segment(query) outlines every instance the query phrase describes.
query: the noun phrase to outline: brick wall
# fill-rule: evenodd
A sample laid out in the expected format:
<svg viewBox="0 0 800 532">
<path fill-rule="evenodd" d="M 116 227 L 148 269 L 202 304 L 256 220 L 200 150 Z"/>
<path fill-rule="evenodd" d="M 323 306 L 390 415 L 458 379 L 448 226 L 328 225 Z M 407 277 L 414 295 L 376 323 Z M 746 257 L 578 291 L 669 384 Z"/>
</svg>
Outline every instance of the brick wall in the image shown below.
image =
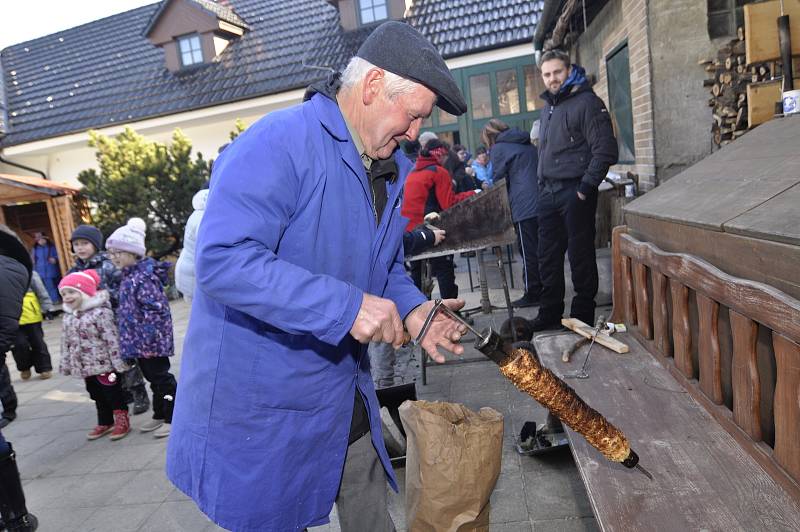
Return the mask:
<svg viewBox="0 0 800 532">
<path fill-rule="evenodd" d="M 656 185 L 655 142 L 653 127 L 653 117 L 652 78 L 650 53 L 648 9 L 646 0 L 610 0 L 579 39 L 575 55 L 578 63 L 598 79 L 593 90 L 608 104 L 608 89 L 605 57 L 616 47 L 627 40 L 629 55 L 634 138 L 635 164 L 615 165 L 612 170 L 623 174 L 628 171 L 639 174 L 641 190 L 648 190 Z"/>
</svg>

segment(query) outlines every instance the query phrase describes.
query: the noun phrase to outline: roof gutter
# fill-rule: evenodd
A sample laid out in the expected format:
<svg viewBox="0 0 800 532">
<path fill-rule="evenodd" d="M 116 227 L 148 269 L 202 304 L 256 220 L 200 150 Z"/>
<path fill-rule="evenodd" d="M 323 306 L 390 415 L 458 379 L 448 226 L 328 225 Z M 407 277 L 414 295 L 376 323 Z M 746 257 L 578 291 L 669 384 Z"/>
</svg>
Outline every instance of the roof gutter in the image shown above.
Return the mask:
<svg viewBox="0 0 800 532">
<path fill-rule="evenodd" d="M 542 53 L 547 32 L 553 24 L 558 15 L 562 1 L 560 0 L 544 0 L 544 3 L 540 19 L 537 23 L 533 39 L 534 52 L 537 65 Z"/>
<path fill-rule="evenodd" d="M 40 175 L 43 179 L 48 180 L 47 175 L 43 172 L 39 170 L 23 165 L 10 161 L 4 158 L 0 154 L 0 163 L 6 164 L 12 166 L 32 172 Z"/>
</svg>

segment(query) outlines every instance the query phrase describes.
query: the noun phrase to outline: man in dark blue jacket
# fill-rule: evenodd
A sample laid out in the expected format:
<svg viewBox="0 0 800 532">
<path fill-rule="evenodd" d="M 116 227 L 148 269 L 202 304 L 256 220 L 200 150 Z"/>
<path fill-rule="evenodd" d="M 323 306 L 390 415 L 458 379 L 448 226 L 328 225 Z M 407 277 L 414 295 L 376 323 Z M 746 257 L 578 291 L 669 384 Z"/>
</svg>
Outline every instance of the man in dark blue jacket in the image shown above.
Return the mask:
<svg viewBox="0 0 800 532">
<path fill-rule="evenodd" d="M 512 219 L 517 233 L 520 250 L 523 260 L 523 277 L 525 292 L 523 296 L 511 304 L 516 307 L 530 307 L 539 303 L 542 288 L 540 280 L 537 249 L 538 245 L 538 224 L 536 211 L 538 194 L 537 173 L 538 158 L 536 148 L 531 144 L 529 134 L 516 128 L 511 128 L 499 119 L 492 119 L 484 126 L 481 139 L 490 149 L 490 158 L 493 169 L 495 181 L 506 179 Z"/>
<path fill-rule="evenodd" d="M 540 274 L 543 286 L 539 313 L 532 326 L 537 331 L 560 327 L 564 306 L 565 289 L 563 267 L 564 253 L 568 251 L 575 294 L 569 315 L 590 324 L 594 323 L 595 299 L 598 287 L 598 277 L 594 244 L 598 187 L 606 175 L 610 165 L 617 163 L 618 149 L 609 114 L 603 102 L 592 90 L 581 67 L 570 64 L 569 56 L 559 49 L 544 53 L 539 64 L 546 90 L 541 97 L 547 102 L 541 116 L 538 175 L 539 179 L 539 201 L 538 205 Z"/>
</svg>

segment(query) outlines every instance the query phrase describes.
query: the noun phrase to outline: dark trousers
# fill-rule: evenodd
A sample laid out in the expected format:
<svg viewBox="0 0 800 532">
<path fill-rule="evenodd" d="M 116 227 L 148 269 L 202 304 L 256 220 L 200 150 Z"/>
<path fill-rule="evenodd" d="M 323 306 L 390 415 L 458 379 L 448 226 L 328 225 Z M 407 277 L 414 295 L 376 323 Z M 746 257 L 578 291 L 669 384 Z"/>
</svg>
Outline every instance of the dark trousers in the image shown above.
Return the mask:
<svg viewBox="0 0 800 532">
<path fill-rule="evenodd" d="M 525 289 L 525 294 L 535 298 L 539 297 L 542 290 L 542 286 L 539 273 L 538 252 L 538 236 L 539 226 L 537 216 L 516 222 L 515 228 L 517 233 L 523 267 L 523 281 Z"/>
<path fill-rule="evenodd" d="M 3 417 L 14 418 L 18 403 L 16 394 L 11 383 L 9 371 L 5 362 L 5 353 L 0 353 L 1 358 L 0 361 L 0 401 L 2 404 L 3 414 L 9 414 Z"/>
<path fill-rule="evenodd" d="M 168 357 L 155 357 L 153 358 L 138 358 L 137 362 L 146 380 L 150 383 L 153 396 L 153 419 L 163 420 L 167 423 L 171 423 L 177 384 L 174 376 L 169 372 L 170 368 L 170 362 Z"/>
<path fill-rule="evenodd" d="M 117 375 L 117 380 L 111 385 L 107 385 L 100 382 L 97 376 L 91 376 L 84 379 L 87 390 L 90 396 L 95 403 L 97 411 L 98 425 L 114 425 L 113 411 L 118 410 L 123 410 L 127 411 L 127 407 L 119 375 Z"/>
<path fill-rule="evenodd" d="M 598 275 L 594 243 L 595 235 L 595 214 L 597 206 L 597 191 L 580 200 L 577 196 L 577 189 L 580 179 L 568 180 L 540 180 L 538 204 L 539 240 L 539 271 L 543 288 L 539 315 L 546 321 L 555 321 L 562 317 L 564 309 L 565 283 L 564 278 L 564 253 L 568 254 L 575 295 L 572 302 L 570 315 L 589 324 L 594 324 L 595 298 L 598 288 Z"/>
<path fill-rule="evenodd" d="M 452 299 L 458 297 L 458 287 L 455 281 L 455 268 L 452 255 L 437 257 L 428 259 L 431 265 L 431 276 L 436 278 L 439 288 L 440 294 L 442 299 Z M 417 287 L 422 291 L 422 269 L 426 261 L 420 260 L 412 262 L 411 274 L 414 282 Z"/>
<path fill-rule="evenodd" d="M 33 367 L 37 373 L 50 372 L 52 368 L 50 353 L 44 339 L 44 333 L 42 327 L 42 322 L 19 326 L 15 343 L 12 352 L 18 371 L 28 371 Z"/>
</svg>

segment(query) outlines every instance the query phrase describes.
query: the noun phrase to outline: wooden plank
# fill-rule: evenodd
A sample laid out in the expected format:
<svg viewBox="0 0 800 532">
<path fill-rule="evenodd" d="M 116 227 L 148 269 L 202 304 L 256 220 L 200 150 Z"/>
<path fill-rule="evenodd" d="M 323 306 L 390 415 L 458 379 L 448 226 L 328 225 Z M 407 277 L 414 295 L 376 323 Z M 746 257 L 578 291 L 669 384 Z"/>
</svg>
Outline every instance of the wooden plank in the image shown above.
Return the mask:
<svg viewBox="0 0 800 532">
<path fill-rule="evenodd" d="M 748 64 L 759 62 L 779 60 L 781 56 L 779 46 L 777 19 L 781 14 L 780 0 L 774 0 L 767 2 L 744 5 L 745 39 L 745 47 L 746 59 Z M 790 16 L 790 32 L 792 36 L 792 55 L 800 55 L 800 40 L 793 37 L 800 34 L 800 0 L 783 0 L 784 13 Z"/>
<path fill-rule="evenodd" d="M 771 120 L 775 114 L 775 103 L 782 100 L 782 80 L 776 80 L 760 83 L 752 83 L 747 86 L 748 118 L 748 127 L 751 128 Z M 800 86 L 800 78 L 794 78 L 795 87 Z M 800 42 L 800 39 L 793 39 L 793 42 Z"/>
<path fill-rule="evenodd" d="M 52 197 L 49 201 L 52 205 L 52 209 L 48 208 L 48 212 L 54 213 L 55 218 L 51 218 L 51 229 L 54 236 L 59 254 L 59 264 L 62 276 L 66 274 L 72 263 L 72 251 L 70 238 L 75 226 L 72 208 L 72 196 L 66 195 Z"/>
<path fill-rule="evenodd" d="M 651 243 L 638 241 L 630 235 L 621 235 L 620 244 L 622 253 L 646 264 L 652 268 L 663 272 L 674 282 L 682 283 L 699 293 L 707 295 L 724 306 L 743 314 L 796 342 L 800 342 L 800 301 L 791 297 L 769 285 L 735 277 L 724 272 L 707 262 L 691 255 L 664 252 Z"/>
<path fill-rule="evenodd" d="M 705 409 L 684 391 L 672 375 L 628 333 L 621 336 L 630 345 L 633 356 L 621 358 L 602 350 L 593 356 L 590 379 L 568 381 L 586 402 L 605 416 L 623 432 L 640 458 L 641 464 L 654 475 L 653 481 L 634 471 L 605 459 L 579 435 L 568 430 L 572 450 L 600 529 L 604 531 L 773 530 L 800 530 L 800 507 Z M 551 337 L 537 341 L 541 360 L 558 375 L 574 370 L 574 365 L 561 362 L 560 353 L 566 339 Z"/>
<path fill-rule="evenodd" d="M 624 297 L 624 305 L 625 323 L 630 327 L 636 326 L 637 320 L 635 305 L 635 300 L 633 286 L 633 282 L 630 257 L 623 255 L 622 258 L 622 282 Z"/>
<path fill-rule="evenodd" d="M 697 301 L 699 320 L 699 332 L 698 336 L 700 388 L 706 396 L 716 404 L 722 404 L 723 396 L 721 372 L 721 361 L 718 324 L 719 304 L 706 296 L 697 293 Z"/>
<path fill-rule="evenodd" d="M 725 231 L 755 238 L 768 238 L 774 240 L 796 245 L 800 239 L 800 211 L 797 207 L 800 203 L 800 182 L 771 199 L 724 224 Z M 798 87 L 800 87 L 800 80 L 798 80 Z"/>
<path fill-rule="evenodd" d="M 668 252 L 678 252 L 699 257 L 732 275 L 773 286 L 796 299 L 800 299 L 800 270 L 797 266 L 800 262 L 800 246 L 790 245 L 752 237 L 714 231 L 692 226 L 629 214 L 627 218 L 631 235 L 639 239 L 648 241 Z M 764 267 L 764 257 L 770 257 L 769 269 Z"/>
<path fill-rule="evenodd" d="M 787 472 L 791 477 L 800 483 L 800 345 L 778 334 L 773 334 L 773 342 L 776 360 L 777 379 L 774 398 L 775 438 L 774 453 L 775 459 Z"/>
<path fill-rule="evenodd" d="M 624 301 L 625 299 L 624 288 L 622 284 L 622 270 L 623 266 L 619 243 L 619 237 L 627 232 L 627 226 L 619 226 L 612 229 L 612 302 L 613 306 L 609 321 L 615 323 L 619 323 L 625 321 L 624 310 Z"/>
<path fill-rule="evenodd" d="M 637 324 L 643 336 L 647 339 L 652 339 L 652 328 L 649 297 L 647 290 L 647 266 L 635 260 L 633 263 L 633 274 L 637 320 Z"/>
<path fill-rule="evenodd" d="M 688 288 L 677 280 L 670 279 L 670 287 L 672 299 L 673 311 L 673 340 L 675 365 L 681 372 L 685 376 L 689 379 L 693 379 L 693 362 L 691 352 L 691 335 L 689 319 L 689 292 Z"/>
<path fill-rule="evenodd" d="M 671 357 L 672 353 L 670 338 L 667 296 L 667 278 L 663 273 L 653 270 L 653 323 L 655 347 L 662 356 Z"/>
<path fill-rule="evenodd" d="M 591 338 L 594 333 L 594 328 L 578 319 L 572 318 L 566 318 L 561 320 L 562 325 L 567 328 L 586 338 Z M 617 353 L 621 354 L 628 353 L 629 349 L 627 345 L 602 332 L 596 336 L 596 343 L 601 345 Z"/>
<path fill-rule="evenodd" d="M 732 380 L 733 400 L 733 419 L 754 441 L 761 441 L 762 437 L 760 408 L 761 394 L 761 389 L 757 359 L 757 335 L 758 327 L 756 322 L 733 310 L 730 310 L 730 320 L 733 339 Z"/>
</svg>

